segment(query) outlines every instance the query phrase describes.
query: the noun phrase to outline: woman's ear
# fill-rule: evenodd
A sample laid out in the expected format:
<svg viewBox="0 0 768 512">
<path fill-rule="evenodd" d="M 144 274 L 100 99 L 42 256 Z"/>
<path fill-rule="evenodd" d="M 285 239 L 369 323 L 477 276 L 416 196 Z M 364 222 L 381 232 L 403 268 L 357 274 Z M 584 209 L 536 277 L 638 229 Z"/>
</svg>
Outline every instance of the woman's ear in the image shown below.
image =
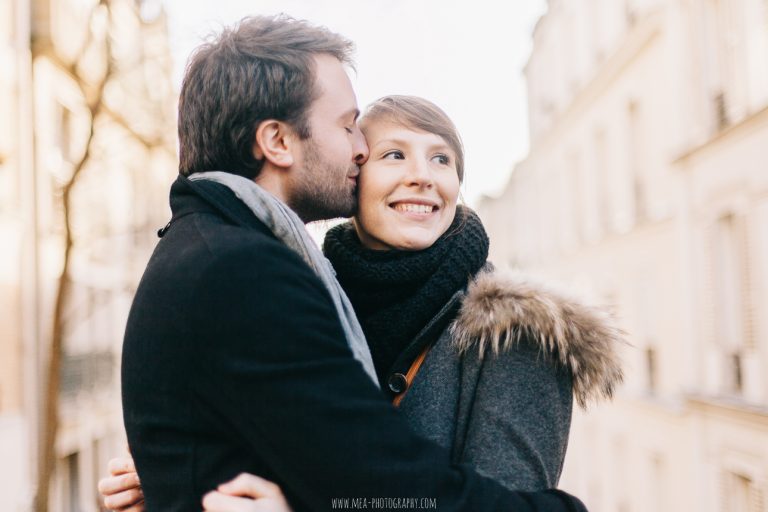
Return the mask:
<svg viewBox="0 0 768 512">
<path fill-rule="evenodd" d="M 281 121 L 269 119 L 261 122 L 257 128 L 253 148 L 253 153 L 256 159 L 260 160 L 265 159 L 272 164 L 278 167 L 285 168 L 289 167 L 294 164 L 295 158 L 294 152 L 298 147 L 296 143 L 298 139 L 293 129 L 287 124 Z"/>
</svg>

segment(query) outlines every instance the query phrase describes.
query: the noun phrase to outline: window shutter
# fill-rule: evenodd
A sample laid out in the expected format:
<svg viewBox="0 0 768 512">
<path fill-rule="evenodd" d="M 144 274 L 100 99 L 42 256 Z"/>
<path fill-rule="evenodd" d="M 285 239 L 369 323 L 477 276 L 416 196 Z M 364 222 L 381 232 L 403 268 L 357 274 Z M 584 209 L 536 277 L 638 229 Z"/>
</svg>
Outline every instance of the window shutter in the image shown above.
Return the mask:
<svg viewBox="0 0 768 512">
<path fill-rule="evenodd" d="M 731 505 L 731 500 L 729 499 L 731 487 L 730 483 L 731 477 L 731 473 L 724 470 L 720 472 L 718 480 L 718 486 L 719 510 L 722 512 L 733 512 Z"/>
<path fill-rule="evenodd" d="M 709 351 L 717 347 L 717 316 L 715 296 L 715 257 L 716 245 L 715 241 L 716 231 L 712 223 L 709 223 L 701 229 L 701 242 L 703 246 L 701 253 L 701 292 L 698 317 L 701 325 L 701 338 L 704 342 Z"/>
<path fill-rule="evenodd" d="M 754 250 L 756 250 L 753 233 L 753 228 L 750 217 L 746 216 L 740 217 L 739 227 L 741 270 L 741 284 L 744 330 L 744 336 L 743 341 L 745 350 L 754 350 L 756 341 L 756 319 L 755 308 L 756 302 L 754 280 L 755 274 L 752 267 Z"/>
<path fill-rule="evenodd" d="M 763 491 L 758 485 L 752 484 L 749 500 L 749 512 L 765 512 Z"/>
</svg>

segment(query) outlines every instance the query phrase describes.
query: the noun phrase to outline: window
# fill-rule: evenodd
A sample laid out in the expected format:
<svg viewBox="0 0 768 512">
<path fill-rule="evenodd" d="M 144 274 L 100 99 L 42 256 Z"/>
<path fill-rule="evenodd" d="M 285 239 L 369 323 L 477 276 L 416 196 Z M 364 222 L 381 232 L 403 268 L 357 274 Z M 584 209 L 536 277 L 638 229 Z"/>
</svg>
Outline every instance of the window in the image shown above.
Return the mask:
<svg viewBox="0 0 768 512">
<path fill-rule="evenodd" d="M 634 3 L 630 0 L 624 0 L 624 14 L 626 23 L 629 28 L 634 27 L 637 21 L 638 15 L 637 17 L 637 12 L 636 8 L 632 4 Z"/>
<path fill-rule="evenodd" d="M 714 93 L 712 98 L 713 104 L 713 108 L 715 119 L 715 124 L 718 130 L 722 130 L 728 127 L 730 123 L 727 106 L 725 92 L 721 89 L 717 89 Z"/>
<path fill-rule="evenodd" d="M 660 337 L 659 332 L 659 301 L 655 291 L 659 289 L 657 284 L 656 270 L 651 266 L 636 269 L 633 290 L 632 309 L 634 313 L 634 319 L 631 330 L 635 337 L 636 342 L 642 356 L 641 366 L 642 370 L 642 384 L 646 393 L 655 394 L 659 389 L 659 354 L 658 349 Z"/>
<path fill-rule="evenodd" d="M 729 125 L 742 119 L 747 110 L 747 53 L 745 49 L 745 31 L 746 27 L 743 2 L 735 0 L 709 0 L 707 4 L 705 26 L 705 39 L 708 45 L 707 54 L 704 59 L 709 70 L 711 110 L 715 128 L 721 130 Z"/>
<path fill-rule="evenodd" d="M 666 473 L 666 463 L 664 457 L 659 453 L 651 454 L 650 465 L 651 498 L 650 502 L 655 505 L 649 509 L 658 511 L 667 510 L 666 504 L 667 500 L 666 493 L 667 483 L 668 479 Z"/>
<path fill-rule="evenodd" d="M 740 393 L 743 388 L 743 372 L 742 355 L 740 351 L 730 354 L 728 361 L 730 363 L 727 374 L 730 378 L 729 387 L 733 392 Z"/>
<path fill-rule="evenodd" d="M 571 187 L 569 192 L 570 198 L 571 211 L 569 212 L 571 225 L 571 229 L 573 229 L 573 238 L 577 244 L 583 243 L 587 238 L 587 216 L 585 208 L 587 181 L 580 153 L 574 150 L 568 158 L 567 169 L 570 176 L 570 183 Z"/>
<path fill-rule="evenodd" d="M 608 165 L 608 145 L 606 141 L 606 132 L 602 129 L 595 131 L 594 148 L 595 154 L 594 156 L 598 203 L 599 207 L 599 220 L 604 235 L 612 232 L 611 183 Z"/>
<path fill-rule="evenodd" d="M 636 223 L 646 218 L 647 212 L 647 202 L 646 179 L 644 175 L 644 166 L 645 148 L 642 125 L 641 110 L 639 104 L 635 101 L 630 101 L 628 107 L 628 164 L 633 195 L 633 201 L 635 210 L 634 215 Z"/>
<path fill-rule="evenodd" d="M 589 0 L 589 16 L 590 24 L 589 28 L 592 38 L 593 57 L 595 65 L 599 65 L 605 58 L 607 54 L 606 31 L 607 33 L 605 20 L 606 12 L 606 8 L 603 4 L 604 0 Z"/>
<path fill-rule="evenodd" d="M 716 221 L 712 243 L 713 258 L 714 326 L 715 340 L 720 351 L 724 372 L 722 382 L 723 391 L 737 393 L 741 393 L 744 379 L 743 357 L 745 351 L 751 348 L 751 331 L 749 323 L 750 299 L 750 274 L 748 265 L 747 225 L 745 217 L 727 212 Z"/>
<path fill-rule="evenodd" d="M 658 378 L 657 373 L 658 369 L 656 348 L 650 346 L 645 349 L 645 361 L 646 377 L 647 389 L 652 395 L 658 390 Z"/>
<path fill-rule="evenodd" d="M 618 433 L 614 439 L 612 450 L 612 463 L 611 472 L 613 476 L 611 483 L 613 487 L 614 505 L 613 509 L 617 512 L 629 512 L 629 504 L 628 487 L 625 483 L 629 481 L 631 470 L 630 460 L 628 460 L 627 445 L 624 435 Z"/>
<path fill-rule="evenodd" d="M 63 501 L 63 508 L 64 512 L 80 512 L 82 507 L 81 503 L 80 492 L 79 454 L 75 452 L 64 459 L 63 489 L 65 494 Z"/>
<path fill-rule="evenodd" d="M 765 30 L 767 30 L 768 32 L 768 0 L 762 0 L 762 19 Z"/>
<path fill-rule="evenodd" d="M 765 510 L 762 493 L 751 477 L 741 473 L 727 471 L 724 476 L 724 480 L 723 511 L 732 512 L 764 512 Z"/>
<path fill-rule="evenodd" d="M 743 345 L 742 304 L 743 295 L 741 278 L 742 270 L 741 237 L 742 225 L 741 220 L 731 213 L 727 213 L 719 218 L 716 222 L 713 247 L 714 251 L 714 270 L 715 292 L 719 302 L 716 308 L 716 336 L 722 346 L 735 348 Z"/>
</svg>

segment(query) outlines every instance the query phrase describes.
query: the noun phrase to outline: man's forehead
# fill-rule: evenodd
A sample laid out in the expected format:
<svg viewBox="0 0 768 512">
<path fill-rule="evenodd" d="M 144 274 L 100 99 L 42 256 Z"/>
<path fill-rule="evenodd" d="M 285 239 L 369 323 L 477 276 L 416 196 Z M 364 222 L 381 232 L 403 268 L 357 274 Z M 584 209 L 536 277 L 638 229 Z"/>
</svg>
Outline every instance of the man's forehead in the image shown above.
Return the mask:
<svg viewBox="0 0 768 512">
<path fill-rule="evenodd" d="M 319 111 L 325 115 L 331 115 L 336 118 L 342 117 L 356 119 L 360 114 L 355 93 L 350 79 L 342 63 L 334 57 L 325 55 L 315 56 L 316 62 L 316 78 L 317 96 L 312 106 L 312 111 Z"/>
</svg>

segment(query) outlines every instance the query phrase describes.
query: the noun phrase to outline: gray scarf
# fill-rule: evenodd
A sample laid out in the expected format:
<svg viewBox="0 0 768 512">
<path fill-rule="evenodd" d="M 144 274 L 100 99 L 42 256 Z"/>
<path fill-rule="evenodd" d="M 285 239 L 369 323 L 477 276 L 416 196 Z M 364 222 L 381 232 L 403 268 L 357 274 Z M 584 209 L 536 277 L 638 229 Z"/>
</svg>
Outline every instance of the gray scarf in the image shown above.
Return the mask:
<svg viewBox="0 0 768 512">
<path fill-rule="evenodd" d="M 364 369 L 374 383 L 378 383 L 369 348 L 353 308 L 336 278 L 333 268 L 312 239 L 298 215 L 282 202 L 251 180 L 234 174 L 217 171 L 193 173 L 189 180 L 209 180 L 226 186 L 252 211 L 255 216 L 269 228 L 278 239 L 300 255 L 305 262 L 311 267 L 324 284 L 332 299 L 349 345 L 355 358 L 361 363 Z"/>
</svg>

